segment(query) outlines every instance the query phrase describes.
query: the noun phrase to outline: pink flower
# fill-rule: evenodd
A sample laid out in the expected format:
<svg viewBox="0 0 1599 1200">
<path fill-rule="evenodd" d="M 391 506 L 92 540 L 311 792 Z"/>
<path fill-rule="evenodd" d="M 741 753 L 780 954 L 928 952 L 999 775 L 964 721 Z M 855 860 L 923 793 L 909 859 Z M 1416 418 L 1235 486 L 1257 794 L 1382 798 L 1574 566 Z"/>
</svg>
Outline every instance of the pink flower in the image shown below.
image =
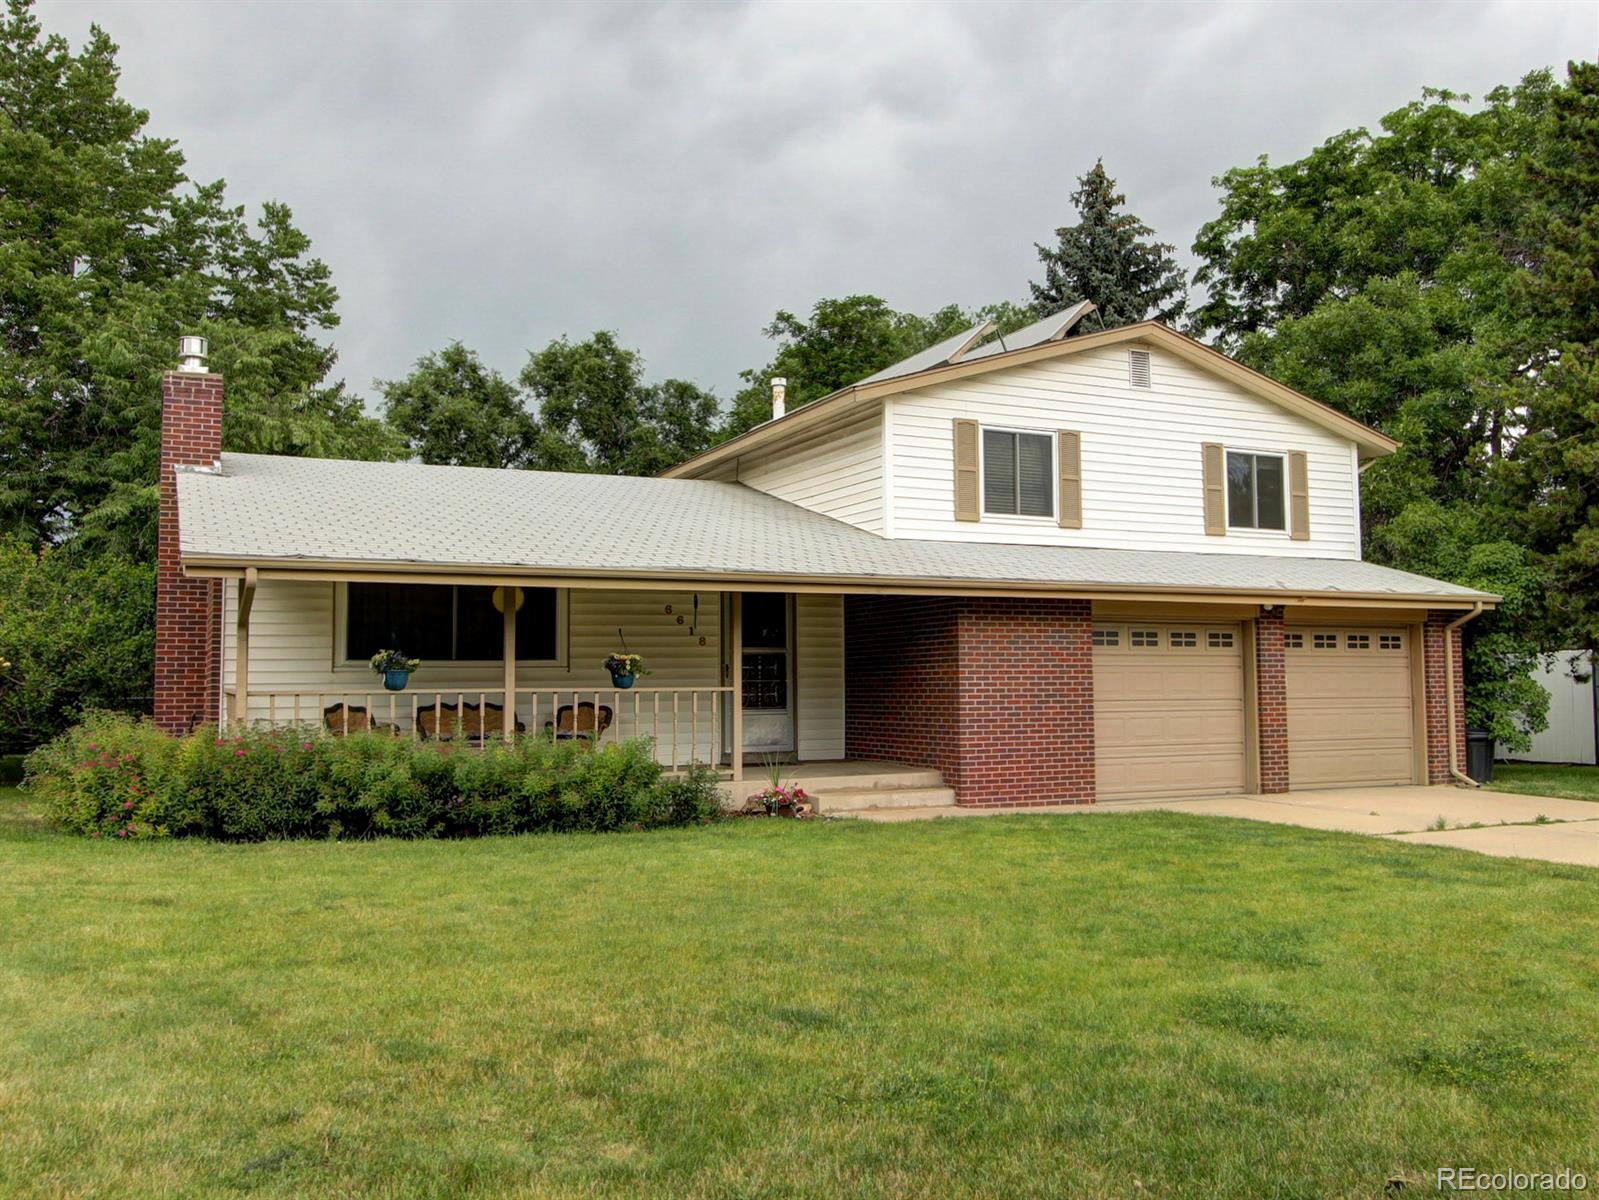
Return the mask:
<svg viewBox="0 0 1599 1200">
<path fill-rule="evenodd" d="M 303 742 L 302 745 L 302 749 L 307 750 L 312 750 L 312 742 Z"/>
<path fill-rule="evenodd" d="M 125 802 L 123 806 L 124 810 L 132 810 L 134 806 L 134 802 L 130 800 Z"/>
<path fill-rule="evenodd" d="M 225 745 L 225 741 L 222 737 L 215 738 L 215 745 L 219 747 Z"/>
<path fill-rule="evenodd" d="M 243 757 L 247 755 L 248 751 L 243 748 L 235 750 L 235 757 Z"/>
</svg>

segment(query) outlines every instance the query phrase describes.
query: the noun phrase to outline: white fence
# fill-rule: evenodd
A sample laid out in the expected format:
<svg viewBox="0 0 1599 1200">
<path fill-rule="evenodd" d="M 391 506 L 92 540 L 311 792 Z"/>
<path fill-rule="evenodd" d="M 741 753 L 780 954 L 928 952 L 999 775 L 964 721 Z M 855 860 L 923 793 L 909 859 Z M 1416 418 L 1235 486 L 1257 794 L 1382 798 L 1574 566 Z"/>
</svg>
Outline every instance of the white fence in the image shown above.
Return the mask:
<svg viewBox="0 0 1599 1200">
<path fill-rule="evenodd" d="M 1520 761 L 1559 763 L 1597 764 L 1596 738 L 1599 734 L 1599 720 L 1596 716 L 1596 685 L 1593 662 L 1586 652 L 1570 651 L 1551 656 L 1532 675 L 1550 694 L 1549 729 L 1533 737 L 1531 749 L 1525 752 L 1511 752 L 1501 746 L 1497 749 L 1500 756 Z M 1573 678 L 1572 665 L 1587 679 L 1579 681 Z"/>
</svg>

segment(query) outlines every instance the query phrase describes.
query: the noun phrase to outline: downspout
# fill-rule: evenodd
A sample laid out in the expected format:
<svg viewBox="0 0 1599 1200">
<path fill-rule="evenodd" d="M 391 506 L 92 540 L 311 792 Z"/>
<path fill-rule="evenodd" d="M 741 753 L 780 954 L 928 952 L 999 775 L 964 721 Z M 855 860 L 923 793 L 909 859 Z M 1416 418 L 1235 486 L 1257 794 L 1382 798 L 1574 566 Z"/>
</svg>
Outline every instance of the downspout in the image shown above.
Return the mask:
<svg viewBox="0 0 1599 1200">
<path fill-rule="evenodd" d="M 1449 774 L 1457 781 L 1477 789 L 1482 785 L 1458 769 L 1458 739 L 1455 715 L 1457 710 L 1456 683 L 1453 660 L 1453 634 L 1465 624 L 1483 613 L 1483 603 L 1478 601 L 1472 610 L 1446 625 L 1444 629 L 1445 688 Z"/>
</svg>

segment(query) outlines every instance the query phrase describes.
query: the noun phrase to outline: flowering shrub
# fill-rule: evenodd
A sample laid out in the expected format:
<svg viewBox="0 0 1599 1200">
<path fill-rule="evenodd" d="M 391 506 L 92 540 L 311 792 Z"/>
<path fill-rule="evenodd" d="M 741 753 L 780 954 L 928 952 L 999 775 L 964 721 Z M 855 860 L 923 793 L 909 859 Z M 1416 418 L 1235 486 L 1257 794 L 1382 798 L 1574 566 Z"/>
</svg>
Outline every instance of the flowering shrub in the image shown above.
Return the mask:
<svg viewBox="0 0 1599 1200">
<path fill-rule="evenodd" d="M 679 778 L 667 778 L 643 739 L 594 746 L 581 739 L 559 741 L 538 737 L 476 747 L 369 733 L 336 738 L 295 730 L 256 730 L 220 737 L 208 729 L 178 739 L 161 733 L 149 721 L 98 712 L 28 757 L 26 786 L 41 798 L 55 823 L 69 831 L 92 837 L 200 836 L 237 841 L 306 837 L 451 837 L 498 833 L 646 828 L 706 821 L 720 813 L 713 773 L 702 768 Z"/>
</svg>

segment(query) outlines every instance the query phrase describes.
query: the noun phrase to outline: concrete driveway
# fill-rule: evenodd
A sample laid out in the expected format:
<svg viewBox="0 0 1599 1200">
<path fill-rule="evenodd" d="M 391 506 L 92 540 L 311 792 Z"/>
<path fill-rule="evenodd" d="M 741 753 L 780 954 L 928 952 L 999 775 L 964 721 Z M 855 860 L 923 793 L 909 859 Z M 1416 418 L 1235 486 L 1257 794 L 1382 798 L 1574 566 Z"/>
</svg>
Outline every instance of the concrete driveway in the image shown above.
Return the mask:
<svg viewBox="0 0 1599 1200">
<path fill-rule="evenodd" d="M 1448 846 L 1504 857 L 1519 857 L 1599 867 L 1599 803 L 1474 790 L 1455 786 L 1344 789 L 1186 799 L 1107 802 L 1094 805 L 1015 809 L 889 809 L 852 814 L 870 820 L 902 820 L 932 817 L 976 817 L 1010 813 L 1096 815 L 1155 810 L 1240 818 L 1385 837 L 1403 841 Z"/>
<path fill-rule="evenodd" d="M 1156 807 L 1165 810 L 1229 816 L 1332 830 L 1385 836 L 1404 841 L 1449 846 L 1498 856 L 1519 857 L 1599 867 L 1599 803 L 1440 786 L 1364 788 L 1098 806 L 1106 810 Z"/>
</svg>

